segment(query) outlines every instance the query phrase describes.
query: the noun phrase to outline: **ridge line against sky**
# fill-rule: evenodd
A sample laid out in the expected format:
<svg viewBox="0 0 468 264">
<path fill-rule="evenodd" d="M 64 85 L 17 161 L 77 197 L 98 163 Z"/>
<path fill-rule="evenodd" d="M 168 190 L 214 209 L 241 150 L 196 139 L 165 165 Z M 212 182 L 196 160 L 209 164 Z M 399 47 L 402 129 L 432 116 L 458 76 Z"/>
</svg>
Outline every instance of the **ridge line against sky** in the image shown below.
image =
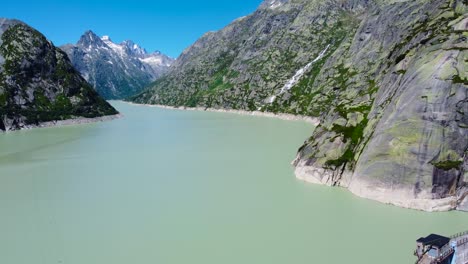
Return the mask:
<svg viewBox="0 0 468 264">
<path fill-rule="evenodd" d="M 114 42 L 119 43 L 125 40 L 131 40 L 150 52 L 157 50 L 176 59 L 181 52 L 192 44 L 206 32 L 218 30 L 226 26 L 237 18 L 250 14 L 258 8 L 263 0 L 200 0 L 196 1 L 184 0 L 173 1 L 163 0 L 122 0 L 118 1 L 106 0 L 72 0 L 68 1 L 50 0 L 39 1 L 31 0 L 23 1 L 5 1 L 0 12 L 0 17 L 19 19 L 37 29 L 58 46 L 70 43 L 75 44 L 86 30 L 91 30 L 99 36 L 108 35 Z"/>
</svg>

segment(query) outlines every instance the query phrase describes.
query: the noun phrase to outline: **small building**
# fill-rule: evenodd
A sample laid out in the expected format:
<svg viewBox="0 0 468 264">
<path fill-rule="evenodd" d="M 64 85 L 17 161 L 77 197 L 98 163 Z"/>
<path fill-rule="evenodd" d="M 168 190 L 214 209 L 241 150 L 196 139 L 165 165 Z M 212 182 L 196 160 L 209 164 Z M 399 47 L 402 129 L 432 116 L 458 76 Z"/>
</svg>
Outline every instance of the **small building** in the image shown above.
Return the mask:
<svg viewBox="0 0 468 264">
<path fill-rule="evenodd" d="M 441 249 L 450 242 L 450 238 L 435 234 L 430 234 L 429 236 L 420 238 L 416 241 L 417 245 L 417 248 L 415 253 L 416 255 L 419 259 L 423 257 L 424 255 L 434 259 L 438 257 L 442 254 Z"/>
</svg>

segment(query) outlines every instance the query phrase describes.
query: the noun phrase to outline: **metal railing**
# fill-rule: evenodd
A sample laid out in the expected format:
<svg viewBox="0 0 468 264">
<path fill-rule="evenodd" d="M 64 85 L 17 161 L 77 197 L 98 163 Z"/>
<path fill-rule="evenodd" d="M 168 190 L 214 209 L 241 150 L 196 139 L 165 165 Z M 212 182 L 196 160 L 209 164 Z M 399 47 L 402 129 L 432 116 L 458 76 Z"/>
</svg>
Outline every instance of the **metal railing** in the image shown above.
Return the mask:
<svg viewBox="0 0 468 264">
<path fill-rule="evenodd" d="M 452 254 L 454 253 L 454 249 L 451 247 L 451 243 L 449 241 L 449 243 L 443 246 L 440 250 L 441 254 L 429 263 L 431 264 L 435 264 L 439 263 L 443 261 Z M 468 244 L 468 230 L 466 231 L 457 233 L 449 237 L 451 240 L 455 240 L 457 243 L 456 242 L 457 247 L 467 244 Z M 428 252 L 427 251 L 422 253 L 421 255 L 416 262 L 417 263 L 421 260 L 423 255 L 424 255 Z M 459 240 L 456 239 L 464 236 L 466 236 L 466 237 Z M 417 251 L 414 251 L 414 255 L 417 256 Z"/>
<path fill-rule="evenodd" d="M 436 264 L 440 263 L 455 252 L 455 250 L 451 247 L 450 243 L 441 248 L 440 250 L 442 253 L 436 258 L 429 263 L 431 264 Z M 457 248 L 458 247 L 464 245 L 468 243 L 468 237 L 466 237 L 464 238 L 456 241 Z M 454 238 L 463 236 L 468 235 L 468 231 L 466 232 L 459 233 L 454 236 Z"/>
<path fill-rule="evenodd" d="M 457 241 L 457 247 L 460 246 L 461 246 L 468 243 L 468 237 L 466 237 Z"/>
<path fill-rule="evenodd" d="M 445 251 L 446 252 L 442 252 L 442 254 L 438 257 L 436 259 L 432 260 L 430 264 L 434 264 L 441 263 L 443 261 L 452 254 L 454 253 L 454 249 L 450 247 L 450 249 Z"/>
<path fill-rule="evenodd" d="M 452 239 L 456 239 L 455 238 L 463 236 L 468 235 L 468 230 L 466 231 L 455 234 L 449 237 Z"/>
</svg>

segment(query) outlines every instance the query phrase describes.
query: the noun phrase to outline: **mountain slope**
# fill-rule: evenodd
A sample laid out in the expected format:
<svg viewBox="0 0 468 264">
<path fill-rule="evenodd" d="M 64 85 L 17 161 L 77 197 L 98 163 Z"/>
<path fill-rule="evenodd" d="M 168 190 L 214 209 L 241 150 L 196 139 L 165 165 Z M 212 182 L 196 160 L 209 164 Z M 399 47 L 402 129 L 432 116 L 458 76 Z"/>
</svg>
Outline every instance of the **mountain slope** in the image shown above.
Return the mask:
<svg viewBox="0 0 468 264">
<path fill-rule="evenodd" d="M 156 82 L 153 89 L 135 99 L 141 101 L 175 105 L 219 107 L 254 110 L 261 109 L 275 112 L 277 106 L 268 103 L 284 86 L 297 71 L 316 59 L 328 47 L 326 55 L 332 53 L 340 44 L 344 37 L 354 31 L 358 24 L 357 13 L 365 7 L 360 3 L 346 5 L 342 8 L 334 8 L 334 1 L 292 1 L 265 1 L 254 14 L 238 19 L 219 32 L 208 32 L 193 45 L 182 53 L 173 66 L 170 74 Z M 301 114 L 310 114 L 310 110 L 303 106 L 291 109 L 286 107 L 280 111 Z"/>
<path fill-rule="evenodd" d="M 87 31 L 80 39 L 76 45 L 69 44 L 61 47 L 68 55 L 73 64 L 87 81 L 88 80 L 102 96 L 108 99 L 119 99 L 128 97 L 142 91 L 144 87 L 164 74 L 168 69 L 174 60 L 159 52 L 149 53 L 144 49 L 131 41 L 125 41 L 120 44 L 116 44 L 107 36 L 100 38 L 91 31 Z"/>
<path fill-rule="evenodd" d="M 71 119 L 79 117 L 85 117 L 89 118 L 117 114 L 116 110 L 100 97 L 72 66 L 66 54 L 55 46 L 36 30 L 19 21 L 0 18 L 0 131 L 21 129 L 26 126 L 37 125 L 43 122 L 58 120 Z"/>
<path fill-rule="evenodd" d="M 151 88 L 134 97 L 133 101 L 141 103 L 268 111 L 307 115 L 320 118 L 321 123 L 301 148 L 294 163 L 297 177 L 311 182 L 346 187 L 357 195 L 401 206 L 427 210 L 450 210 L 467 204 L 468 157 L 467 40 L 467 2 L 460 0 L 419 0 L 415 1 L 353 0 L 266 0 L 253 15 L 238 19 L 220 31 L 207 33 L 181 55 L 167 75 L 154 83 Z"/>
</svg>

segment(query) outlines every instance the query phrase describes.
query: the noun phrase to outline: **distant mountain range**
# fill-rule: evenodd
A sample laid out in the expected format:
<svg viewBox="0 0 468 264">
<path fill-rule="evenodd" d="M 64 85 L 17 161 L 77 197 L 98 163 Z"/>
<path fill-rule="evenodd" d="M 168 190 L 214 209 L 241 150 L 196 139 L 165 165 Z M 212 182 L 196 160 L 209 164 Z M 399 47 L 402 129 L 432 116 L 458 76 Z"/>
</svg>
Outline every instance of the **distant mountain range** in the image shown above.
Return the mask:
<svg viewBox="0 0 468 264">
<path fill-rule="evenodd" d="M 8 131 L 38 126 L 50 121 L 85 118 L 92 118 L 118 114 L 116 110 L 96 93 L 93 89 L 74 68 L 65 53 L 57 48 L 38 31 L 20 21 L 0 18 L 0 131 Z"/>
<path fill-rule="evenodd" d="M 144 49 L 130 40 L 125 41 L 119 44 L 114 43 L 109 36 L 98 37 L 93 31 L 87 31 L 81 37 L 76 45 L 68 44 L 61 47 L 68 55 L 72 63 L 75 67 L 82 75 L 97 91 L 102 96 L 107 99 L 122 99 L 140 92 L 144 87 L 157 79 L 167 72 L 174 60 L 158 51 L 153 53 L 149 53 Z"/>
</svg>

